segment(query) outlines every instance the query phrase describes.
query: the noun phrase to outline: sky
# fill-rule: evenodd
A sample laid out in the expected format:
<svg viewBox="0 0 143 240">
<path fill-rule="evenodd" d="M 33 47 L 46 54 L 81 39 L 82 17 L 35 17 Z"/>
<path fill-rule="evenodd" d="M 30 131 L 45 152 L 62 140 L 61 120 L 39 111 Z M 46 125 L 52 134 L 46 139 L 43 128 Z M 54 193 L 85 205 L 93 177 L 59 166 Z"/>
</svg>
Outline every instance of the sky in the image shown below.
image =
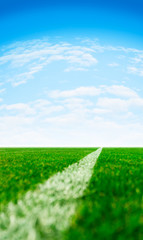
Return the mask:
<svg viewBox="0 0 143 240">
<path fill-rule="evenodd" d="M 58 147 L 74 147 L 118 146 L 141 147 L 143 143 L 143 33 L 142 29 L 143 23 L 143 2 L 139 0 L 98 1 L 94 0 L 72 1 L 20 0 L 6 0 L 0 2 L 0 117 L 0 147 Z"/>
</svg>

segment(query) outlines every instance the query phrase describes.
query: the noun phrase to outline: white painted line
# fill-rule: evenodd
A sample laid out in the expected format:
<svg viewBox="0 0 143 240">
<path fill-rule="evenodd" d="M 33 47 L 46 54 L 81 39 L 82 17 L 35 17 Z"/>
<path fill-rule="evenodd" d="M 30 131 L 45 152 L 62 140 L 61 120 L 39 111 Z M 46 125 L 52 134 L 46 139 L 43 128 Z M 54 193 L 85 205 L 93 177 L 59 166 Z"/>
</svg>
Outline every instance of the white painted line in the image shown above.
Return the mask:
<svg viewBox="0 0 143 240">
<path fill-rule="evenodd" d="M 9 203 L 7 210 L 0 215 L 0 236 L 1 240 L 41 240 L 43 239 L 48 240 L 61 239 L 62 231 L 66 230 L 70 224 L 70 220 L 75 212 L 78 205 L 77 198 L 81 197 L 89 182 L 93 172 L 93 168 L 100 153 L 102 149 L 101 148 L 88 155 L 82 159 L 77 163 L 71 165 L 62 172 L 60 174 L 59 172 L 50 178 L 44 183 L 39 185 L 35 191 L 28 191 L 22 199 L 18 201 L 17 205 L 12 204 L 14 203 Z"/>
</svg>

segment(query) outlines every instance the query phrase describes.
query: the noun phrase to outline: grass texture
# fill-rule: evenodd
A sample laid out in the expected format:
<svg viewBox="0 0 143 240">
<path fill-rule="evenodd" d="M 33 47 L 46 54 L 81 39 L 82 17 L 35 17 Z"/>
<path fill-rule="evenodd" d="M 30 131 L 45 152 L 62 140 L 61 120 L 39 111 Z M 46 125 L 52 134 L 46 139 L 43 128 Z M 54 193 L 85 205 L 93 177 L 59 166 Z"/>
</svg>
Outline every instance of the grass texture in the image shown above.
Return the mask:
<svg viewBox="0 0 143 240">
<path fill-rule="evenodd" d="M 26 192 L 29 190 L 34 190 L 37 184 L 42 182 L 57 172 L 60 171 L 60 172 L 70 165 L 78 161 L 85 156 L 90 153 L 96 150 L 96 148 L 0 148 L 0 180 L 1 178 L 0 185 L 0 205 L 2 210 L 3 206 L 7 204 L 10 201 L 16 203 L 19 198 Z"/>
<path fill-rule="evenodd" d="M 93 168 L 102 149 L 100 149 L 89 154 L 78 162 L 71 165 L 61 172 L 59 172 L 48 179 L 48 180 L 41 184 L 38 184 L 36 190 L 32 191 L 28 191 L 22 198 L 18 200 L 17 204 L 13 204 L 10 202 L 4 212 L 0 216 L 0 232 L 1 240 L 41 240 L 62 240 L 63 238 L 62 232 L 66 230 L 70 224 L 71 217 L 74 215 L 78 206 L 78 199 L 82 196 L 84 191 L 88 185 L 93 172 Z"/>
<path fill-rule="evenodd" d="M 90 182 L 89 187 L 85 190 L 85 194 L 80 200 L 80 206 L 75 216 L 72 220 L 71 226 L 65 234 L 65 239 L 70 240 L 74 239 L 79 240 L 104 240 L 127 240 L 143 240 L 143 148 L 104 148 L 101 153 L 95 166 L 93 175 Z"/>
</svg>

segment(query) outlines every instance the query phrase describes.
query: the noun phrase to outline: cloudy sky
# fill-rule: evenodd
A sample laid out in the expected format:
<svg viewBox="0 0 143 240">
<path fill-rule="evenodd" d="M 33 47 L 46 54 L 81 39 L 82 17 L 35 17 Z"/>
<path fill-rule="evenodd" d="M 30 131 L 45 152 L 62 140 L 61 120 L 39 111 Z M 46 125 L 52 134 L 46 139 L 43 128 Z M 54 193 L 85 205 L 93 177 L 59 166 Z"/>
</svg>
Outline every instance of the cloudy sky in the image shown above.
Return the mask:
<svg viewBox="0 0 143 240">
<path fill-rule="evenodd" d="M 0 2 L 0 120 L 0 146 L 122 146 L 142 146 L 143 142 L 143 34 L 142 30 L 143 22 L 142 12 L 143 4 L 141 0 L 93 1 L 55 1 L 6 0 Z"/>
</svg>

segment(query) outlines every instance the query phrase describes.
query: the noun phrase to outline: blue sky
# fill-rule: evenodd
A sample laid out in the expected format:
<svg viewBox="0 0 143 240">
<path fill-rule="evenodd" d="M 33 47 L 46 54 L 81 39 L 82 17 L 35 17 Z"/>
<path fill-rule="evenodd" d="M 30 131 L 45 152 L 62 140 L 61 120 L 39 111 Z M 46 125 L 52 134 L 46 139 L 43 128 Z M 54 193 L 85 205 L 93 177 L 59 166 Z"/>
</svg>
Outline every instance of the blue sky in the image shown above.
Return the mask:
<svg viewBox="0 0 143 240">
<path fill-rule="evenodd" d="M 0 38 L 0 146 L 142 146 L 143 140 L 143 46 L 143 33 L 142 31 L 143 19 L 142 13 L 143 5 L 142 1 L 121 1 L 67 1 L 21 1 L 10 1 L 6 0 L 0 2 L 0 27 L 1 27 Z"/>
</svg>

